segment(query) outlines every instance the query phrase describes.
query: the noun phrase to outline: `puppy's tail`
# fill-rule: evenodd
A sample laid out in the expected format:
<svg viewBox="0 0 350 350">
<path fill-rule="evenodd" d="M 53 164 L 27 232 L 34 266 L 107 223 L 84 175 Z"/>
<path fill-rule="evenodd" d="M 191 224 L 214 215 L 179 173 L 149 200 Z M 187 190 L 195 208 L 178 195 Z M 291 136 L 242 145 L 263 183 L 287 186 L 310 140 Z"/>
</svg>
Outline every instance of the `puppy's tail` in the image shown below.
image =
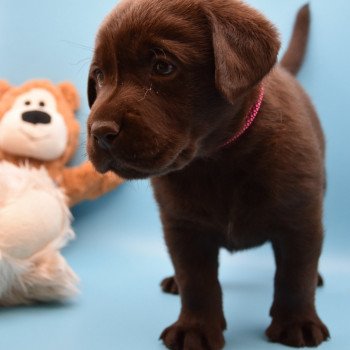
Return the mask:
<svg viewBox="0 0 350 350">
<path fill-rule="evenodd" d="M 291 74 L 296 75 L 300 69 L 302 65 L 307 47 L 310 25 L 310 19 L 311 17 L 309 4 L 305 4 L 299 11 L 297 15 L 291 40 L 287 50 L 280 62 L 281 66 L 288 70 Z"/>
</svg>

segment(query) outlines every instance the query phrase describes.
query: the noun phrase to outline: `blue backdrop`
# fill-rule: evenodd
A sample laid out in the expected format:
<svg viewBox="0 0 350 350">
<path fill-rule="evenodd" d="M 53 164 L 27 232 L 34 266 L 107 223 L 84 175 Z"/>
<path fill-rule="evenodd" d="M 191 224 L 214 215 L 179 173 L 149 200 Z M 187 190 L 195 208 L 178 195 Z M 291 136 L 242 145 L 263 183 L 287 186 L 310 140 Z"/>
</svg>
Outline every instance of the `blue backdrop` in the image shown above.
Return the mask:
<svg viewBox="0 0 350 350">
<path fill-rule="evenodd" d="M 178 297 L 163 295 L 158 286 L 161 278 L 173 272 L 164 245 L 156 206 L 153 199 L 149 183 L 145 181 L 136 181 L 124 185 L 112 193 L 92 203 L 84 203 L 73 209 L 77 239 L 65 251 L 65 255 L 81 278 L 81 295 L 66 305 L 39 306 L 0 310 L 0 349 L 75 350 L 116 349 L 120 350 L 149 349 L 163 349 L 157 340 L 161 330 L 177 319 L 179 308 Z M 326 240 L 321 266 L 327 285 L 317 293 L 317 303 L 320 314 L 331 330 L 332 340 L 325 344 L 320 349 L 349 350 L 350 282 L 349 232 L 350 214 L 350 180 L 349 137 L 350 126 L 349 103 L 350 55 L 349 26 L 350 2 L 343 0 L 326 1 L 311 0 L 313 20 L 309 50 L 299 78 L 317 106 L 327 137 L 328 189 L 325 208 Z M 112 0 L 95 1 L 73 0 L 48 1 L 44 0 L 0 0 L 0 79 L 6 79 L 16 86 L 31 78 L 48 78 L 56 82 L 69 79 L 80 89 L 83 103 L 78 116 L 83 125 L 89 113 L 85 95 L 87 73 L 96 31 L 101 20 L 116 3 Z M 226 332 L 227 349 L 283 349 L 284 347 L 267 343 L 263 333 L 269 322 L 268 311 L 272 298 L 273 260 L 269 245 L 261 248 L 232 256 L 224 252 L 221 256 L 220 278 L 223 286 L 225 311 L 229 326 Z M 290 35 L 296 11 L 305 0 L 249 0 L 251 4 L 260 9 L 278 26 L 285 46 Z M 83 161 L 85 135 L 83 131 L 82 144 L 74 163 Z"/>
</svg>

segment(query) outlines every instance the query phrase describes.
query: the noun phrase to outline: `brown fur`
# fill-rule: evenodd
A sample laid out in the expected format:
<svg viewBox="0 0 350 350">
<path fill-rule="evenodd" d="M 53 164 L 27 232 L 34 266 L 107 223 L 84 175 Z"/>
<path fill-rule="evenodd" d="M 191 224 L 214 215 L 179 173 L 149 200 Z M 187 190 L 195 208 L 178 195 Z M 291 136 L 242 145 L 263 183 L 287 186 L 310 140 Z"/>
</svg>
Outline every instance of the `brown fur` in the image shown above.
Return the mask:
<svg viewBox="0 0 350 350">
<path fill-rule="evenodd" d="M 89 100 L 92 108 L 88 123 L 88 152 L 93 163 L 101 172 L 111 169 L 127 179 L 151 177 L 155 195 L 159 205 L 166 241 L 175 270 L 175 279 L 167 279 L 162 283 L 165 290 L 175 293 L 178 287 L 182 305 L 178 321 L 164 331 L 161 337 L 169 349 L 221 349 L 224 344 L 223 331 L 226 326 L 222 308 L 221 288 L 218 279 L 218 251 L 222 246 L 233 252 L 271 242 L 274 249 L 277 267 L 274 300 L 271 310 L 272 322 L 266 333 L 270 340 L 293 346 L 316 346 L 329 337 L 328 331 L 317 315 L 314 304 L 318 261 L 323 240 L 322 211 L 324 176 L 324 142 L 321 127 L 309 98 L 291 74 L 280 66 L 275 66 L 279 44 L 276 30 L 261 14 L 240 2 L 232 0 L 137 0 L 123 2 L 106 19 L 99 32 L 89 80 Z M 259 115 L 251 128 L 233 144 L 225 148 L 219 147 L 242 126 L 246 113 L 256 100 L 260 83 L 265 87 L 265 95 Z M 167 77 L 156 74 L 154 70 L 159 60 L 172 62 L 177 69 Z"/>
<path fill-rule="evenodd" d="M 300 10 L 297 16 L 291 41 L 290 40 L 289 46 L 286 53 L 282 59 L 280 63 L 284 68 L 294 75 L 296 75 L 300 69 L 305 55 L 309 33 L 310 23 L 310 13 L 309 4 L 305 4 Z"/>
</svg>

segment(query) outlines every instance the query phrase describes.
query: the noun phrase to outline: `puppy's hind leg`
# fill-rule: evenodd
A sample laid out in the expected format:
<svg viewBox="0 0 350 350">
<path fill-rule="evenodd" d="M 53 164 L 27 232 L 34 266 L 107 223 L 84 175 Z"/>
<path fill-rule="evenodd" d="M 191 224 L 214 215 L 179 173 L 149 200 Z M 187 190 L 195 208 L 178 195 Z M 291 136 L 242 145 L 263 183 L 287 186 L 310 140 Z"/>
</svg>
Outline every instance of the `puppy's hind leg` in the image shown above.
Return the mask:
<svg viewBox="0 0 350 350">
<path fill-rule="evenodd" d="M 165 293 L 177 295 L 179 294 L 179 291 L 175 276 L 170 276 L 172 277 L 167 277 L 162 280 L 160 284 L 162 291 Z M 319 274 L 318 275 L 317 286 L 319 287 L 323 287 L 324 285 L 324 281 L 323 277 Z"/>
<path fill-rule="evenodd" d="M 166 293 L 177 295 L 179 294 L 179 291 L 175 276 L 171 276 L 163 279 L 160 284 L 162 290 Z"/>
<path fill-rule="evenodd" d="M 323 287 L 324 285 L 324 280 L 321 274 L 319 272 L 318 274 L 317 287 Z"/>
</svg>

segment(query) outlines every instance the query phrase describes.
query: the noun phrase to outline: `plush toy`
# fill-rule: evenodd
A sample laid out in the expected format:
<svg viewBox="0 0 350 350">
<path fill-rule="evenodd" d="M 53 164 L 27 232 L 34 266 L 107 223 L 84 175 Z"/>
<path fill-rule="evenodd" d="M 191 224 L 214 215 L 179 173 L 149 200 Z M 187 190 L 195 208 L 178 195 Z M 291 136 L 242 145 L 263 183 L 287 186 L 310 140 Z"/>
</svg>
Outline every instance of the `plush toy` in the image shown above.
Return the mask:
<svg viewBox="0 0 350 350">
<path fill-rule="evenodd" d="M 77 293 L 78 279 L 59 251 L 74 235 L 71 225 L 71 216 L 69 207 L 85 199 L 94 199 L 119 185 L 123 181 L 114 174 L 101 175 L 96 172 L 89 161 L 77 167 L 66 167 L 67 162 L 72 158 L 78 146 L 79 126 L 74 114 L 79 106 L 79 96 L 74 86 L 67 82 L 56 85 L 46 80 L 29 81 L 21 87 L 12 87 L 4 81 L 0 81 L 0 304 L 4 306 L 37 302 L 60 301 Z"/>
</svg>

